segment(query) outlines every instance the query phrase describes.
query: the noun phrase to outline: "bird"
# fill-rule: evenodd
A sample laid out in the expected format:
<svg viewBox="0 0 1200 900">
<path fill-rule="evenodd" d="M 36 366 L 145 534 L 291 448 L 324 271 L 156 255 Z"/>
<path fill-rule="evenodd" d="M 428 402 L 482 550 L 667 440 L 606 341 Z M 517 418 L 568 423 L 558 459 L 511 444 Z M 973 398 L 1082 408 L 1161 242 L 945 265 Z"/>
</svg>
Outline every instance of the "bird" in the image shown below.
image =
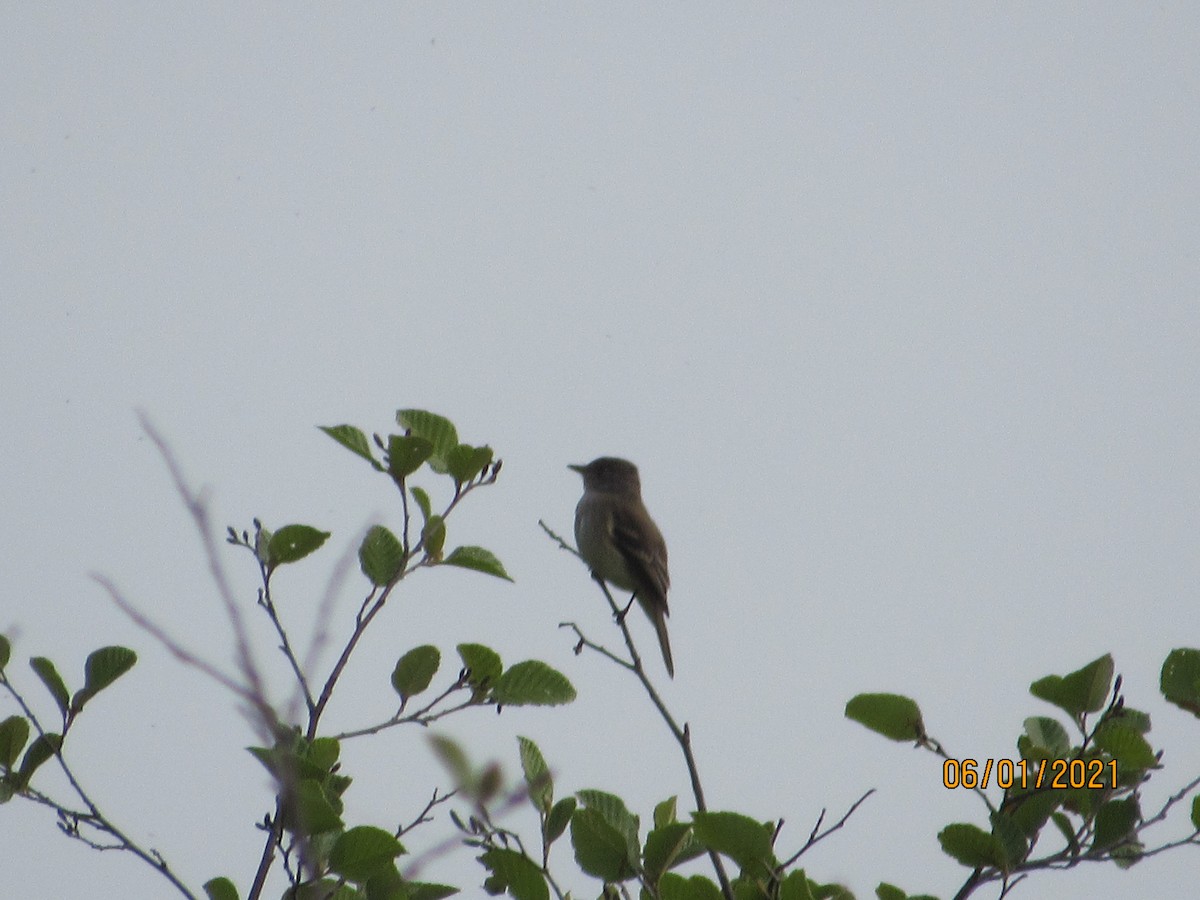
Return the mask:
<svg viewBox="0 0 1200 900">
<path fill-rule="evenodd" d="M 631 592 L 654 626 L 668 675 L 674 678 L 674 667 L 667 629 L 669 579 L 667 546 L 661 533 L 643 503 L 638 470 L 634 464 L 622 458 L 603 456 L 585 465 L 568 465 L 583 478 L 584 492 L 575 512 L 575 535 L 580 555 L 591 570 L 594 578 Z"/>
</svg>

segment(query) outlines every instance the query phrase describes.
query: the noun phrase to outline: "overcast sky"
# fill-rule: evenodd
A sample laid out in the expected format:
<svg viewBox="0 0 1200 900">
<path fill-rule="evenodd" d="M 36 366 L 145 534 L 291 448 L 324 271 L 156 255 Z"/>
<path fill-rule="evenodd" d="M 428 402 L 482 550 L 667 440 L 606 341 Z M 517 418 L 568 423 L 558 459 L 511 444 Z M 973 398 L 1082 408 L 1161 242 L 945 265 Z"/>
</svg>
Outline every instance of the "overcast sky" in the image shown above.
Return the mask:
<svg viewBox="0 0 1200 900">
<path fill-rule="evenodd" d="M 986 822 L 978 800 L 940 788 L 940 763 L 844 720 L 843 704 L 858 691 L 899 691 L 920 700 L 929 730 L 956 756 L 1012 757 L 1024 717 L 1054 711 L 1028 695 L 1029 682 L 1113 652 L 1131 705 L 1150 711 L 1166 768 L 1144 793 L 1147 811 L 1200 772 L 1199 721 L 1158 699 L 1158 668 L 1172 646 L 1199 646 L 1200 400 L 1200 8 L 1193 4 L 543 4 L 215 5 L 6 3 L 0 43 L 7 75 L 0 84 L 0 490 L 6 582 L 0 626 L 15 642 L 13 672 L 47 718 L 52 707 L 23 661 L 48 654 L 76 688 L 87 651 L 112 642 L 137 648 L 141 663 L 80 718 L 67 749 L 99 804 L 143 842 L 159 849 L 194 889 L 220 873 L 247 890 L 262 844 L 253 826 L 271 806 L 267 775 L 242 748 L 255 738 L 231 699 L 128 622 L 88 576 L 97 570 L 208 659 L 230 666 L 231 641 L 189 520 L 134 412 L 145 409 L 209 499 L 216 526 L 306 522 L 334 532 L 326 551 L 279 576 L 279 602 L 302 644 L 334 564 L 368 522 L 399 520 L 388 485 L 313 427 L 344 422 L 386 433 L 399 407 L 433 408 L 504 459 L 502 478 L 450 521 L 450 543 L 484 544 L 505 562 L 514 586 L 467 572 L 426 572 L 405 587 L 361 645 L 328 721 L 335 730 L 374 723 L 392 710 L 388 673 L 409 646 L 477 641 L 561 667 L 580 691 L 569 709 L 466 713 L 445 727 L 517 776 L 516 733 L 539 740 L 564 793 L 590 786 L 620 792 L 643 818 L 669 793 L 692 810 L 680 754 L 631 679 L 593 655 L 573 656 L 565 618 L 610 644 L 620 640 L 586 571 L 539 532 L 539 517 L 567 535 L 581 484 L 565 464 L 614 453 L 640 465 L 646 500 L 670 543 L 676 678 L 664 695 L 691 728 L 711 807 L 788 820 L 779 849 L 798 848 L 824 806 L 837 817 L 868 787 L 879 791 L 843 829 L 805 857 L 809 874 L 870 896 L 881 879 L 948 898 L 968 873 L 940 852 L 935 834 L 950 821 Z M 49 812 L 21 801 L 0 809 L 5 882 L 23 896 L 168 896 L 165 883 L 131 857 L 93 852 L 58 835 Z M 414 730 L 346 743 L 349 818 L 387 828 L 416 814 L 441 775 Z M 1123 872 L 1097 867 L 1031 878 L 1013 897 L 1191 896 L 1198 855 L 1181 849 Z M 288 674 L 254 605 L 254 561 L 230 548 L 225 555 L 282 701 Z M 480 870 L 462 850 L 425 872 L 479 894 Z M 350 580 L 329 627 L 344 636 L 365 584 Z M 562 845 L 552 859 L 582 897 L 595 893 Z M 445 816 L 407 842 L 417 852 L 446 834 Z M 1183 808 L 1151 842 L 1187 834 Z M 641 617 L 633 625 L 654 667 L 653 634 Z"/>
</svg>

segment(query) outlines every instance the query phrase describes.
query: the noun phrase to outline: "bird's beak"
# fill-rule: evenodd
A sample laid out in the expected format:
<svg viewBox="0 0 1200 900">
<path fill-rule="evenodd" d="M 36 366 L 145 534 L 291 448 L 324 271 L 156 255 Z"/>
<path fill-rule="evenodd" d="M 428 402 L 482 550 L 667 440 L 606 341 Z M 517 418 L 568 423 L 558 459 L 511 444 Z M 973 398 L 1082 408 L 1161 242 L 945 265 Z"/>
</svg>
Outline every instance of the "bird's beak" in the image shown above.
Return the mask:
<svg viewBox="0 0 1200 900">
<path fill-rule="evenodd" d="M 586 466 L 574 464 L 569 464 L 567 468 L 576 472 L 582 475 L 586 467 Z"/>
</svg>

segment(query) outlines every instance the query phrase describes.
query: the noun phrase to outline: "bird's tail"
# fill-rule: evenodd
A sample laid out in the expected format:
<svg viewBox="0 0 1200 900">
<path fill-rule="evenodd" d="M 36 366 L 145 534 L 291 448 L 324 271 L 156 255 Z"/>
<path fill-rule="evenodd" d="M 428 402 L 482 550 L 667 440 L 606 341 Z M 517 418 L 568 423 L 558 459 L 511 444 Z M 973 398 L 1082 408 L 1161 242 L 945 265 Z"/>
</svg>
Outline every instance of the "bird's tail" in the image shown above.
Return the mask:
<svg viewBox="0 0 1200 900">
<path fill-rule="evenodd" d="M 643 608 L 653 624 L 655 629 L 665 665 L 670 677 L 674 678 L 674 668 L 667 627 L 667 610 L 661 606 L 652 606 L 648 603 L 642 603 Z"/>
</svg>

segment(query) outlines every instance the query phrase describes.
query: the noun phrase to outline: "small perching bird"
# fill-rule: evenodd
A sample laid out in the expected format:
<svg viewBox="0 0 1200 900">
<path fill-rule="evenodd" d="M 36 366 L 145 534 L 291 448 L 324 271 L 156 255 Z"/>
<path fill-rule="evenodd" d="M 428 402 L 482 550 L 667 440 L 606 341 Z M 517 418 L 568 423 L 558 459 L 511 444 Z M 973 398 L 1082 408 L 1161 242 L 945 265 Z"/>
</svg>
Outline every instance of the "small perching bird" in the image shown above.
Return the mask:
<svg viewBox="0 0 1200 900">
<path fill-rule="evenodd" d="M 638 469 L 630 461 L 614 457 L 600 457 L 587 464 L 568 466 L 583 477 L 584 493 L 576 508 L 575 535 L 580 555 L 592 570 L 593 576 L 632 593 L 654 625 L 668 674 L 673 678 L 674 670 L 667 629 L 669 576 L 667 548 L 663 537 L 642 501 Z"/>
</svg>

